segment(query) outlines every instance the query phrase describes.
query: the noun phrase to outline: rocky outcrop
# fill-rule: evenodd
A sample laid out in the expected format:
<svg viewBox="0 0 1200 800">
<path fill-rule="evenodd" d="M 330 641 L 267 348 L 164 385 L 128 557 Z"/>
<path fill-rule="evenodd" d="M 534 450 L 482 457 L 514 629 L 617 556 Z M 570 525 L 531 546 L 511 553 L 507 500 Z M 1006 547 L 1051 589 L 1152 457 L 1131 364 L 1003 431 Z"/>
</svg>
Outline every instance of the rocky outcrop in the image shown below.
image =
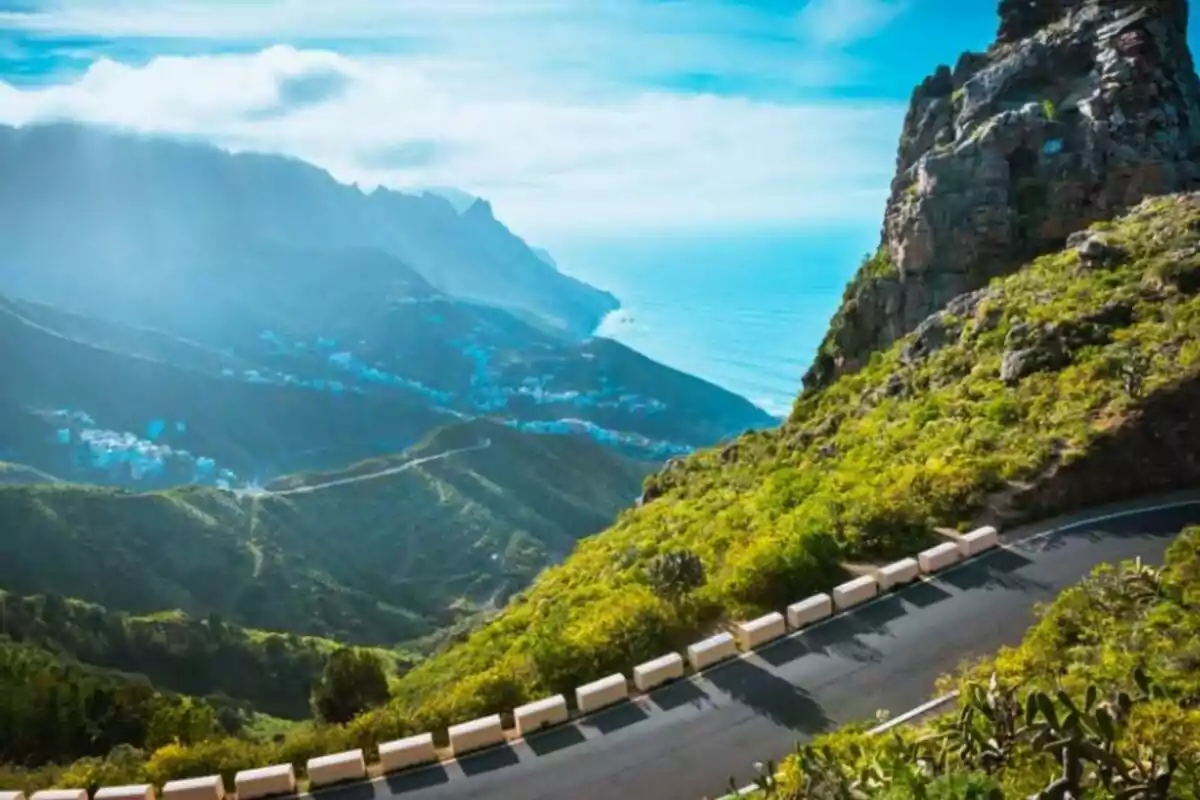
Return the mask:
<svg viewBox="0 0 1200 800">
<path fill-rule="evenodd" d="M 1001 0 L 998 40 L 985 54 L 964 53 L 954 68 L 942 66 L 915 90 L 904 125 L 878 253 L 864 265 L 850 286 L 804 385 L 814 388 L 864 364 L 869 354 L 908 333 L 958 295 L 975 290 L 1042 253 L 1062 248 L 1069 234 L 1137 203 L 1143 197 L 1195 187 L 1200 174 L 1200 86 L 1186 42 L 1187 0 Z M 1080 255 L 1098 265 L 1120 254 L 1105 252 L 1102 239 Z"/>
</svg>

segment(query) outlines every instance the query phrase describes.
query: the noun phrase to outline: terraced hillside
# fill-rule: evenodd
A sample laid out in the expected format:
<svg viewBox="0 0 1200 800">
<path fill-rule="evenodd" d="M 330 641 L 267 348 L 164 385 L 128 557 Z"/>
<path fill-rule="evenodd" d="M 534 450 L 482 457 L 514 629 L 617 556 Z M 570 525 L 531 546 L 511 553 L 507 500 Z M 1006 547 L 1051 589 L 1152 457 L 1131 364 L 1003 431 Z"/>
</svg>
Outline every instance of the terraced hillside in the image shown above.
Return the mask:
<svg viewBox="0 0 1200 800">
<path fill-rule="evenodd" d="M 578 538 L 597 531 L 636 497 L 648 466 L 626 459 L 584 437 L 528 436 L 499 424 L 477 421 L 442 429 L 399 456 L 349 467 L 345 472 L 295 477 L 254 495 L 193 486 L 150 494 L 75 485 L 0 486 L 0 518 L 5 519 L 5 535 L 0 538 L 0 585 L 24 594 L 49 592 L 99 603 L 111 610 L 148 613 L 177 608 L 200 618 L 214 612 L 243 625 L 277 631 L 326 636 L 345 642 L 394 644 L 429 637 L 491 609 L 547 565 L 564 557 Z M 137 576 L 115 582 L 113 575 Z"/>
</svg>

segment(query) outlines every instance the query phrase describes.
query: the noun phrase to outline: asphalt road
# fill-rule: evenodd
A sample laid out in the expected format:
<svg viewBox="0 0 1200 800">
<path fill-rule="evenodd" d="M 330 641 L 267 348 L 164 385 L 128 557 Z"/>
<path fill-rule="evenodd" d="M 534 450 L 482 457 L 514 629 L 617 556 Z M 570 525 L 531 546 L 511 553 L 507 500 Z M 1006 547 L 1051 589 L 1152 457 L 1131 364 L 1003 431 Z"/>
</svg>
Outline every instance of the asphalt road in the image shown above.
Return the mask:
<svg viewBox="0 0 1200 800">
<path fill-rule="evenodd" d="M 1200 499 L 1194 494 L 1100 510 L 1008 532 L 1003 548 L 740 658 L 636 700 L 506 747 L 436 766 L 320 793 L 321 800 L 367 800 L 395 795 L 416 800 L 484 798 L 599 800 L 693 800 L 721 795 L 732 775 L 740 786 L 753 778 L 753 762 L 785 756 L 797 742 L 844 723 L 871 718 L 879 708 L 901 713 L 929 699 L 935 679 L 966 659 L 1018 642 L 1033 619 L 1033 607 L 1084 577 L 1096 564 L 1137 557 L 1158 564 L 1174 534 L 1187 524 L 1200 522 Z M 1157 509 L 1153 506 L 1187 501 L 1190 505 Z M 1115 511 L 1123 516 L 1096 520 Z"/>
</svg>

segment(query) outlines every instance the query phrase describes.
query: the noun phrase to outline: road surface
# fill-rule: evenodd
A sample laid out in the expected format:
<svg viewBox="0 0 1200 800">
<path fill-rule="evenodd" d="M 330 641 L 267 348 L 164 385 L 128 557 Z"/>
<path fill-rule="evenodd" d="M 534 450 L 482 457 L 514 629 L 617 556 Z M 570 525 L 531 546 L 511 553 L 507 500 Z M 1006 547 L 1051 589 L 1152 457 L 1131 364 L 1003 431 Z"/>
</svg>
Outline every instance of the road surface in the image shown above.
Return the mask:
<svg viewBox="0 0 1200 800">
<path fill-rule="evenodd" d="M 872 718 L 879 708 L 899 714 L 929 699 L 935 679 L 966 658 L 988 654 L 1004 644 L 1016 644 L 1033 619 L 1032 608 L 1083 578 L 1095 565 L 1139 556 L 1149 563 L 1159 563 L 1174 534 L 1187 524 L 1200 523 L 1200 495 L 1192 494 L 1099 510 L 1007 532 L 1006 547 L 888 596 L 690 679 L 560 728 L 550 729 L 513 745 L 448 763 L 318 793 L 321 800 L 384 800 L 393 796 L 414 800 L 508 799 L 519 800 L 695 800 L 722 795 L 731 776 L 740 787 L 754 778 L 753 762 L 784 757 L 797 742 L 847 722 Z"/>
<path fill-rule="evenodd" d="M 237 490 L 238 495 L 262 497 L 266 496 L 282 497 L 315 492 L 333 487 L 368 481 L 404 472 L 413 467 L 443 459 L 458 454 L 486 449 L 491 445 L 491 439 L 484 439 L 475 445 L 445 451 L 432 455 L 413 459 L 392 467 L 367 474 L 338 479 L 318 484 L 306 485 L 290 489 L 275 491 L 266 489 L 246 490 Z"/>
</svg>

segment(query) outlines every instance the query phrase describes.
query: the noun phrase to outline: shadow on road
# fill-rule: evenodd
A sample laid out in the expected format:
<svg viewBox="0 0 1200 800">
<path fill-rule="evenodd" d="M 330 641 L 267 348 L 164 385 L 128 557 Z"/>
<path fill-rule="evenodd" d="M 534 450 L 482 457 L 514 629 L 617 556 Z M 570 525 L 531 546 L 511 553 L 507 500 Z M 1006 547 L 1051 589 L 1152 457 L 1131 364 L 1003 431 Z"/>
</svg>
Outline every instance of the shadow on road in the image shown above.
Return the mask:
<svg viewBox="0 0 1200 800">
<path fill-rule="evenodd" d="M 519 760 L 516 753 L 511 746 L 504 744 L 477 754 L 459 759 L 458 764 L 465 775 L 470 776 L 493 771 L 517 764 Z"/>
<path fill-rule="evenodd" d="M 537 756 L 544 756 L 585 742 L 587 740 L 575 725 L 564 725 L 526 737 L 524 742 Z"/>
<path fill-rule="evenodd" d="M 851 614 L 839 617 L 805 632 L 799 637 L 809 651 L 819 651 L 829 655 L 850 659 L 862 663 L 878 662 L 882 657 L 880 651 L 864 643 L 860 637 L 869 634 L 887 634 L 889 623 L 908 613 L 897 595 L 889 595 L 854 610 Z M 764 661 L 768 651 L 763 651 Z"/>
<path fill-rule="evenodd" d="M 1029 558 L 1008 550 L 995 550 L 987 557 L 939 575 L 938 579 L 942 582 L 963 590 L 990 587 L 996 587 L 1026 591 L 1036 590 L 1053 591 L 1053 587 L 1046 583 L 1029 579 L 1015 573 L 1021 569 L 1033 563 Z"/>
<path fill-rule="evenodd" d="M 821 706 L 808 694 L 794 685 L 747 660 L 738 659 L 706 674 L 705 678 L 737 701 L 779 724 L 799 733 L 812 734 L 826 729 L 832 724 Z"/>
<path fill-rule="evenodd" d="M 707 699 L 705 692 L 690 679 L 682 679 L 652 692 L 649 698 L 656 706 L 665 711 L 687 705 L 701 706 Z"/>
<path fill-rule="evenodd" d="M 392 794 L 428 788 L 449 782 L 449 775 L 441 764 L 435 765 L 406 772 L 395 773 L 386 777 L 385 782 Z"/>
<path fill-rule="evenodd" d="M 812 649 L 804 639 L 799 637 L 790 637 L 778 641 L 756 652 L 757 657 L 774 667 L 779 667 L 796 660 L 812 651 Z"/>
<path fill-rule="evenodd" d="M 929 582 L 919 582 L 906 587 L 899 596 L 903 602 L 921 608 L 925 608 L 952 597 L 952 594 L 936 584 Z"/>
<path fill-rule="evenodd" d="M 608 734 L 626 727 L 648 718 L 647 712 L 632 702 L 626 702 L 609 710 L 603 711 L 591 717 L 581 720 L 579 724 L 594 728 L 602 734 Z"/>
</svg>

